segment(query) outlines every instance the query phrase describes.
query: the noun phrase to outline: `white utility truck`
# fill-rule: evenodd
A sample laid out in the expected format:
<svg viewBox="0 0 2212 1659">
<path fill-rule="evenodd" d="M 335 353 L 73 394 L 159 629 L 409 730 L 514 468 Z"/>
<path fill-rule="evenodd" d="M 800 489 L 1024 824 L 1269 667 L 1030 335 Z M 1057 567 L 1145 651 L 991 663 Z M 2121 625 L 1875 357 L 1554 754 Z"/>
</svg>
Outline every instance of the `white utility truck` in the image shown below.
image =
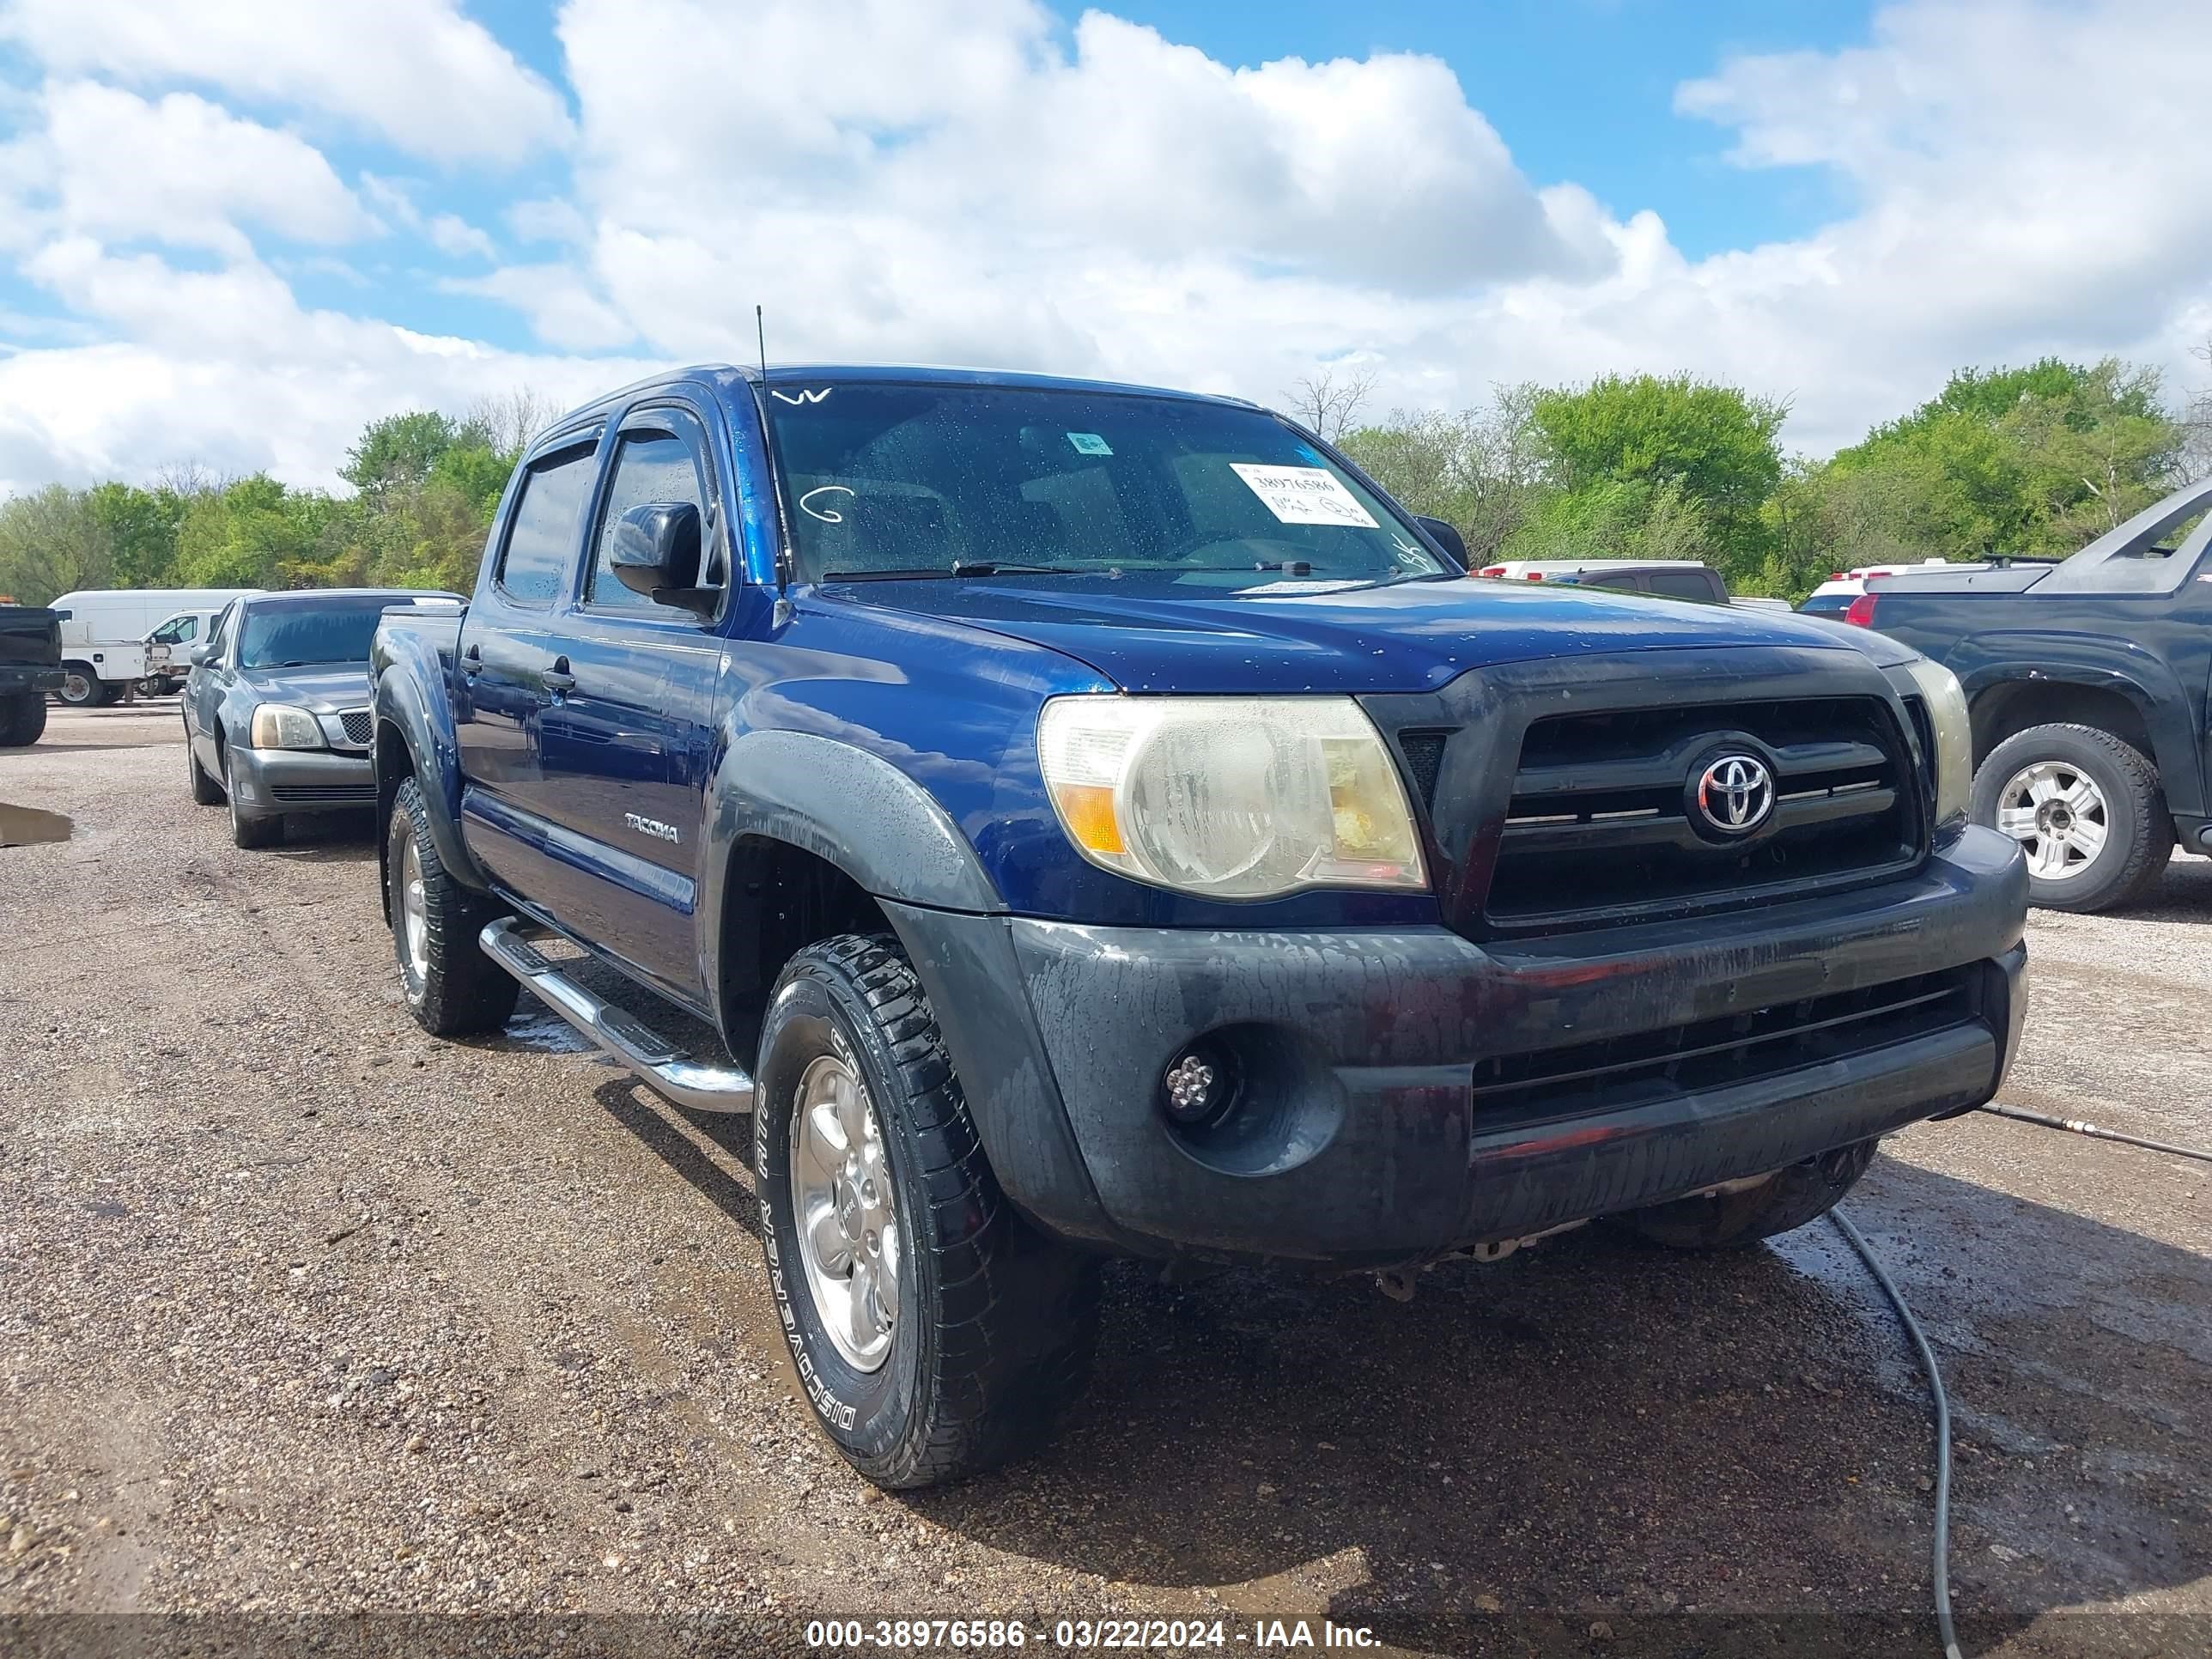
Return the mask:
<svg viewBox="0 0 2212 1659">
<path fill-rule="evenodd" d="M 58 694 L 64 703 L 82 707 L 104 705 L 128 689 L 155 696 L 174 689 L 185 678 L 188 647 L 205 637 L 210 618 L 233 599 L 258 589 L 151 588 L 72 591 L 52 599 L 51 606 L 59 616 L 64 684 Z"/>
</svg>

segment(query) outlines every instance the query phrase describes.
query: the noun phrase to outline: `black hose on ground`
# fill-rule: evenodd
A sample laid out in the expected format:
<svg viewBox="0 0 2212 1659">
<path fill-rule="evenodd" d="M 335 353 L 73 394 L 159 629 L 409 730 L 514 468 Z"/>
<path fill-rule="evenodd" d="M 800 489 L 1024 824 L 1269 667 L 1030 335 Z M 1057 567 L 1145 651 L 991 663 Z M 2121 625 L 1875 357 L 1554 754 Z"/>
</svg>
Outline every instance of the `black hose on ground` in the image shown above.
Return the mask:
<svg viewBox="0 0 2212 1659">
<path fill-rule="evenodd" d="M 1935 1606 L 1945 1659 L 1962 1659 L 1953 1620 L 1948 1575 L 1949 1498 L 1952 1462 L 1948 1401 L 1933 1350 L 1896 1285 L 1877 1259 L 1864 1237 L 1839 1209 L 1829 1216 L 1888 1297 L 1916 1351 L 1929 1382 L 1936 1431 L 1934 1534 L 1931 1552 Z M 1978 1109 L 1998 1116 L 2186 1158 L 2212 1163 L 2212 1152 L 2164 1143 L 2103 1128 L 2086 1121 L 2062 1119 L 1990 1103 Z"/>
<path fill-rule="evenodd" d="M 1952 1461 L 1948 1400 L 1932 1348 L 1896 1285 L 1877 1259 L 1865 1238 L 1840 1210 L 1830 1211 L 1830 1218 L 1850 1243 L 1887 1297 L 1913 1345 L 1927 1377 L 1933 1405 L 1936 1427 L 1936 1475 L 1932 1575 L 1936 1619 L 1946 1659 L 1962 1659 L 1953 1620 L 1948 1572 L 1949 1498 Z"/>
<path fill-rule="evenodd" d="M 1978 1109 L 1994 1115 L 2082 1135 L 2095 1139 L 2124 1144 L 2160 1153 L 2212 1163 L 2212 1152 L 2153 1140 L 2102 1127 L 2083 1121 L 2063 1119 L 1990 1103 Z"/>
</svg>

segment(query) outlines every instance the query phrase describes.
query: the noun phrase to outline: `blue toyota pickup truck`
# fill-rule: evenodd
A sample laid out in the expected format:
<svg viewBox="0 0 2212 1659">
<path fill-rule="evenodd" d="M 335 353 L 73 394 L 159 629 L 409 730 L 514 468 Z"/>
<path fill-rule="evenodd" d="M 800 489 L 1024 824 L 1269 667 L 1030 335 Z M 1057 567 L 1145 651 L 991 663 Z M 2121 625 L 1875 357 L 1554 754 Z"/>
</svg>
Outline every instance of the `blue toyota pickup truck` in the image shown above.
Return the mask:
<svg viewBox="0 0 2212 1659">
<path fill-rule="evenodd" d="M 1602 1217 L 1674 1246 L 1724 1248 L 1802 1224 L 1838 1201 L 1887 1132 L 1990 1099 L 2016 1045 L 2024 1009 L 2026 870 L 2013 840 L 1966 823 L 1966 710 L 1951 674 L 1883 637 L 1778 615 L 1467 580 L 1448 528 L 1410 517 L 1316 435 L 1247 403 L 1035 376 L 827 368 L 688 370 L 626 389 L 567 416 L 532 447 L 509 484 L 465 611 L 387 615 L 373 647 L 374 750 L 386 908 L 408 1005 L 434 1034 L 497 1029 L 524 985 L 680 1108 L 750 1113 L 766 1265 L 799 1374 L 825 1431 L 871 1480 L 901 1487 L 971 1473 L 1036 1441 L 1086 1370 L 1105 1254 L 1374 1271 L 1392 1289 L 1447 1255 L 1493 1258 L 1534 1237 Z M 717 1029 L 726 1053 L 686 1053 L 653 1029 L 656 1000 Z M 631 1007 L 605 1002 L 569 967 L 581 951 L 635 985 Z"/>
</svg>

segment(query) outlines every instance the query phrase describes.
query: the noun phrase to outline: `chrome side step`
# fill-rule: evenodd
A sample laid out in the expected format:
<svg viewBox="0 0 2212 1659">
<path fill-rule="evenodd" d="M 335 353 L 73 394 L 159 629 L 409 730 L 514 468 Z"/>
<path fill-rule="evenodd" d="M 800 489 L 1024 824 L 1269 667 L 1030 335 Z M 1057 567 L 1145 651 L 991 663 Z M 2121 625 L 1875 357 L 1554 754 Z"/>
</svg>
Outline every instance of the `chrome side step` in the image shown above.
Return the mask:
<svg viewBox="0 0 2212 1659">
<path fill-rule="evenodd" d="M 753 1109 L 756 1086 L 750 1074 L 734 1066 L 708 1065 L 692 1060 L 629 1013 L 603 1000 L 568 978 L 538 951 L 525 934 L 536 924 L 509 917 L 487 925 L 479 934 L 480 946 L 489 957 L 616 1061 L 672 1102 L 696 1111 L 744 1114 Z"/>
</svg>

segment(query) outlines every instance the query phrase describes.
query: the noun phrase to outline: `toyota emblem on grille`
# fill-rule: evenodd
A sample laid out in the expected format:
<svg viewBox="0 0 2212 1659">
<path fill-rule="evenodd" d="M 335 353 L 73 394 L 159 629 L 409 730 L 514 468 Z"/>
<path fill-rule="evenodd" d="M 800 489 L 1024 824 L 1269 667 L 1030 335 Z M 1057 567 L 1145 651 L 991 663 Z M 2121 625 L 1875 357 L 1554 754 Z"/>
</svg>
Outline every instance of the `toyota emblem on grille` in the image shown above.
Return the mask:
<svg viewBox="0 0 2212 1659">
<path fill-rule="evenodd" d="M 1694 778 L 1691 800 L 1704 828 L 1724 836 L 1745 836 L 1759 828 L 1771 814 L 1775 802 L 1774 780 L 1766 764 L 1753 756 L 1733 751 L 1713 757 Z"/>
</svg>

